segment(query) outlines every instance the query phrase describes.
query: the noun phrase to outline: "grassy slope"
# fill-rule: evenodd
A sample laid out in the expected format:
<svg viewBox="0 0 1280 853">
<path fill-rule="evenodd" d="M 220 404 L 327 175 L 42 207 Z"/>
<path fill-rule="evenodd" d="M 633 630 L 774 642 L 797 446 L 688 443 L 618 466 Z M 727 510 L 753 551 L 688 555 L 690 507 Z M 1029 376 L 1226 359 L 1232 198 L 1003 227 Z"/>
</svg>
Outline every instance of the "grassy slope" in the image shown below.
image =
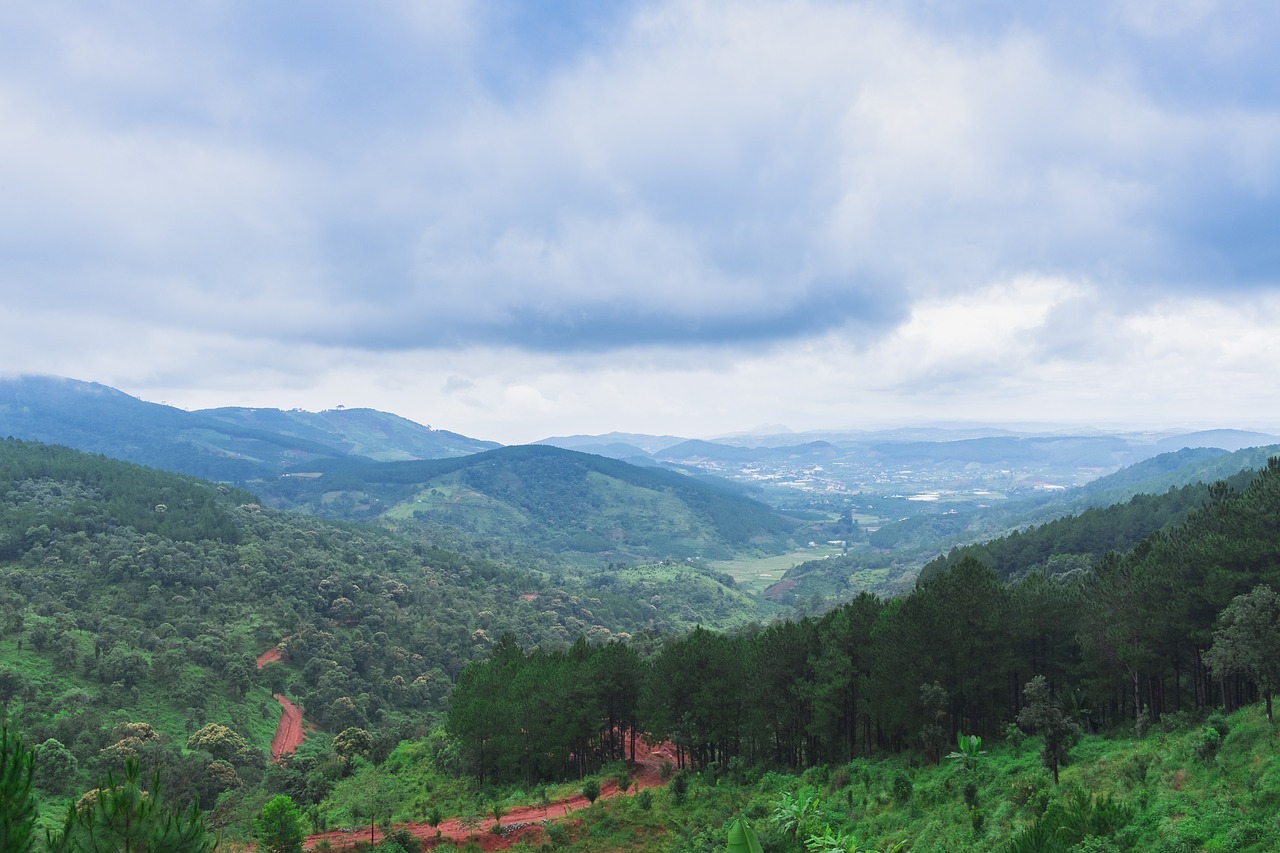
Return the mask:
<svg viewBox="0 0 1280 853">
<path fill-rule="evenodd" d="M 825 827 L 858 839 L 857 851 L 891 849 L 895 843 L 914 853 L 1004 850 L 1017 832 L 1031 825 L 1046 806 L 1076 794 L 1109 795 L 1133 813 L 1126 826 L 1105 841 L 1069 849 L 1156 851 L 1266 851 L 1280 849 L 1280 767 L 1273 758 L 1280 739 L 1256 705 L 1228 717 L 1229 732 L 1215 756 L 1207 760 L 1197 754 L 1204 726 L 1192 724 L 1176 731 L 1153 730 L 1143 738 L 1087 736 L 1073 750 L 1056 789 L 1039 761 L 1039 739 L 1028 739 L 1019 750 L 1008 744 L 996 745 L 981 757 L 974 776 L 982 822 L 978 831 L 963 792 L 969 777 L 952 762 L 918 767 L 895 757 L 811 770 L 801 777 L 767 774 L 752 786 L 694 777 L 684 805 L 676 805 L 670 789 L 654 796 L 651 810 L 644 810 L 636 797 L 613 799 L 574 815 L 583 823 L 571 826 L 564 850 L 598 853 L 611 850 L 682 851 L 724 849 L 724 827 L 733 814 L 744 814 L 760 832 L 765 851 L 801 850 L 800 843 L 771 825 L 770 818 L 783 795 L 806 791 L 819 797 L 821 805 L 809 827 L 819 832 Z M 911 794 L 904 803 L 894 795 L 894 781 L 901 776 L 910 782 Z"/>
<path fill-rule="evenodd" d="M 842 547 L 822 544 L 815 547 L 808 547 L 781 554 L 762 557 L 742 557 L 726 561 L 714 561 L 709 564 L 710 568 L 732 575 L 741 588 L 759 595 L 778 582 L 788 570 L 804 562 L 842 556 Z"/>
<path fill-rule="evenodd" d="M 1169 722 L 1137 739 L 1125 733 L 1084 737 L 1073 749 L 1056 788 L 1039 758 L 1040 740 L 988 745 L 972 772 L 949 760 L 921 766 L 918 760 L 894 756 L 811 769 L 801 776 L 767 773 L 748 782 L 740 767 L 688 776 L 687 796 L 677 799 L 674 787 L 607 799 L 557 819 L 558 827 L 543 832 L 555 849 L 583 853 L 625 850 L 658 853 L 724 850 L 726 825 L 735 815 L 745 816 L 760 833 L 763 849 L 772 853 L 802 853 L 804 838 L 827 831 L 846 840 L 843 851 L 933 853 L 1043 849 L 1177 853 L 1232 851 L 1258 853 L 1280 849 L 1280 766 L 1275 761 L 1280 729 L 1267 724 L 1259 704 L 1227 717 L 1229 731 L 1214 754 L 1201 753 L 1206 725 L 1185 720 L 1180 728 Z M 397 822 L 422 822 L 433 805 L 447 817 L 469 815 L 481 835 L 493 821 L 486 813 L 496 801 L 509 809 L 576 795 L 582 782 L 542 787 L 481 790 L 434 768 L 439 743 L 433 739 L 402 743 L 381 770 L 395 779 L 394 794 L 385 804 Z M 1043 813 L 1058 814 L 1075 798 L 1094 803 L 1109 797 L 1125 816 L 1115 830 L 1079 845 L 1056 848 L 1013 847 L 1017 835 L 1032 826 Z M 355 823 L 345 803 L 359 801 L 365 770 L 337 786 L 324 804 L 331 827 Z M 786 831 L 773 820 L 784 797 L 813 796 L 819 804 L 804 820 L 798 835 Z M 547 850 L 537 839 L 515 844 L 516 853 Z M 608 767 L 597 778 L 604 784 L 617 772 Z M 966 788 L 971 780 L 974 806 L 966 801 Z"/>
<path fill-rule="evenodd" d="M 0 636 L 0 666 L 23 673 L 36 687 L 40 696 L 59 696 L 75 690 L 97 691 L 100 686 L 74 673 L 69 673 L 57 666 L 51 653 L 37 651 L 27 644 L 18 652 L 16 636 Z M 242 703 L 216 691 L 206 693 L 207 705 L 204 713 L 210 722 L 230 720 L 233 707 L 249 706 L 242 713 L 247 722 L 241 732 L 254 748 L 268 753 L 280 714 L 279 706 L 265 686 L 255 686 L 250 689 Z M 185 743 L 187 737 L 185 708 L 178 708 L 168 688 L 145 681 L 139 688 L 139 702 L 127 712 L 116 711 L 117 721 L 146 722 L 173 741 Z M 190 664 L 186 674 L 191 682 L 206 683 L 218 679 L 209 669 Z M 76 632 L 82 635 L 81 650 L 87 659 L 93 656 L 93 635 L 87 632 Z M 15 698 L 7 709 L 16 716 L 21 710 L 23 698 Z"/>
</svg>

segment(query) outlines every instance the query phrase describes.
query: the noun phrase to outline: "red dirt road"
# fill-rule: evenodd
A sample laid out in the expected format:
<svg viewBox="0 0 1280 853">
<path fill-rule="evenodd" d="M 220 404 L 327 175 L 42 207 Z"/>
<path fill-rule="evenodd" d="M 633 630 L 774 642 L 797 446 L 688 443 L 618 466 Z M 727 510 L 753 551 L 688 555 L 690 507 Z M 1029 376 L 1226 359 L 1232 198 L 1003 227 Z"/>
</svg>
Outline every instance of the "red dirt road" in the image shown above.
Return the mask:
<svg viewBox="0 0 1280 853">
<path fill-rule="evenodd" d="M 543 820 L 565 822 L 573 813 L 591 805 L 584 796 L 579 795 L 542 806 L 525 806 L 511 809 L 500 821 L 504 827 L 519 827 L 499 836 L 490 832 L 491 818 L 484 818 L 478 826 L 464 827 L 458 818 L 443 821 L 439 827 L 441 839 L 460 843 L 473 838 L 484 851 L 503 850 L 522 840 L 535 842 L 541 837 Z M 675 763 L 674 745 L 664 744 L 651 749 L 637 741 L 636 748 L 637 761 L 632 765 L 632 790 L 662 786 L 661 768 L 664 761 Z M 303 849 L 312 849 L 324 839 L 337 851 L 370 839 L 369 828 L 349 832 L 337 831 L 308 836 Z M 436 830 L 426 823 L 395 824 L 395 830 L 406 829 L 416 838 L 431 840 L 436 839 Z M 613 780 L 603 783 L 599 800 L 619 795 L 618 785 Z M 374 830 L 375 841 L 382 838 L 381 830 Z"/>
<path fill-rule="evenodd" d="M 303 723 L 301 710 L 282 694 L 272 694 L 282 708 L 282 714 L 271 744 L 272 761 L 278 761 L 283 756 L 292 752 L 298 748 L 305 738 L 306 728 Z M 256 664 L 260 670 L 266 663 L 279 661 L 281 657 L 278 648 L 272 647 L 259 656 Z"/>
<path fill-rule="evenodd" d="M 463 826 L 460 818 L 443 821 L 439 826 L 440 838 L 458 842 L 474 839 L 483 851 L 503 850 L 522 840 L 536 841 L 542 834 L 541 822 L 554 820 L 564 822 L 575 812 L 591 805 L 584 796 L 579 795 L 542 806 L 525 806 L 511 809 L 501 820 L 503 827 L 518 827 L 500 836 L 488 831 L 492 824 L 486 817 L 476 826 Z M 636 761 L 632 763 L 632 791 L 661 786 L 663 782 L 661 774 L 663 762 L 675 763 L 675 747 L 668 743 L 651 748 L 640 741 L 636 741 Z M 295 750 L 303 741 L 307 730 L 300 709 L 282 694 L 273 694 L 283 710 L 271 747 L 272 759 L 276 761 Z M 369 841 L 370 835 L 367 828 L 350 832 L 334 831 L 308 836 L 304 848 L 310 850 L 325 839 L 336 850 L 354 846 L 358 841 Z M 436 829 L 425 823 L 396 824 L 395 829 L 406 829 L 415 837 L 427 840 L 436 839 Z M 257 660 L 257 667 L 282 659 L 277 647 L 265 651 Z M 599 800 L 619 795 L 617 783 L 611 780 L 602 785 Z M 381 830 L 374 830 L 374 839 L 382 839 Z"/>
</svg>

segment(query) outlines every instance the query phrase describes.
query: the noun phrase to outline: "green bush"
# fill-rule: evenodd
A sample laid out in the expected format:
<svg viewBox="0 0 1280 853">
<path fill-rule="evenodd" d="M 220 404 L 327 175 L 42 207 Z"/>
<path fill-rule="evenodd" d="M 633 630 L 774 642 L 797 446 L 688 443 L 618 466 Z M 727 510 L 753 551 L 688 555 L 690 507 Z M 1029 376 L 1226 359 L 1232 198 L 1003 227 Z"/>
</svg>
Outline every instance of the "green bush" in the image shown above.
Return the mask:
<svg viewBox="0 0 1280 853">
<path fill-rule="evenodd" d="M 848 768 L 843 766 L 838 768 L 831 774 L 826 789 L 828 795 L 832 793 L 844 789 L 850 785 L 851 776 Z"/>
<path fill-rule="evenodd" d="M 893 799 L 900 805 L 904 805 L 910 801 L 913 791 L 913 784 L 910 778 L 903 773 L 899 773 L 894 778 L 892 782 L 892 789 Z"/>
<path fill-rule="evenodd" d="M 1047 781 L 1042 775 L 1019 775 L 1010 782 L 1010 799 L 1019 808 L 1037 800 L 1039 796 L 1047 788 Z"/>
<path fill-rule="evenodd" d="M 1216 730 L 1221 740 L 1225 739 L 1230 732 L 1230 727 L 1225 716 L 1219 711 L 1215 711 L 1208 716 L 1205 722 L 1206 726 L 1211 727 Z"/>
<path fill-rule="evenodd" d="M 401 828 L 393 831 L 386 836 L 384 843 L 390 841 L 396 844 L 407 853 L 411 853 L 420 849 L 421 843 L 406 829 Z"/>
<path fill-rule="evenodd" d="M 1157 729 L 1162 732 L 1171 733 L 1188 729 L 1194 724 L 1195 718 L 1189 711 L 1173 711 L 1161 715 Z"/>
<path fill-rule="evenodd" d="M 557 847 L 563 846 L 568 840 L 568 833 L 565 827 L 558 823 L 551 823 L 546 826 L 544 831 L 548 842 Z"/>
<path fill-rule="evenodd" d="M 1221 745 L 1221 735 L 1216 728 L 1206 725 L 1202 730 L 1195 748 L 1197 756 L 1202 762 L 1212 763 Z"/>
<path fill-rule="evenodd" d="M 1054 853 L 1066 853 L 1075 844 L 1080 844 L 1089 838 L 1094 850 L 1107 851 L 1108 847 L 1098 847 L 1102 840 L 1111 839 L 1133 819 L 1134 809 L 1113 799 L 1110 795 L 1095 796 L 1080 788 L 1073 788 L 1050 803 L 1043 815 L 1030 826 L 1015 834 L 1006 846 L 1005 853 L 1031 853 L 1035 851 Z"/>
<path fill-rule="evenodd" d="M 1120 766 L 1123 775 L 1137 785 L 1142 785 L 1146 783 L 1151 763 L 1151 758 L 1143 754 L 1135 754 Z"/>
<path fill-rule="evenodd" d="M 1011 722 L 1007 724 L 1005 731 L 1005 738 L 1013 750 L 1015 755 L 1019 755 L 1026 736 L 1022 729 L 1015 723 Z"/>
<path fill-rule="evenodd" d="M 668 790 L 672 798 L 676 805 L 683 805 L 687 796 L 689 783 L 688 780 L 688 774 L 682 770 L 675 775 L 668 786 Z"/>
</svg>

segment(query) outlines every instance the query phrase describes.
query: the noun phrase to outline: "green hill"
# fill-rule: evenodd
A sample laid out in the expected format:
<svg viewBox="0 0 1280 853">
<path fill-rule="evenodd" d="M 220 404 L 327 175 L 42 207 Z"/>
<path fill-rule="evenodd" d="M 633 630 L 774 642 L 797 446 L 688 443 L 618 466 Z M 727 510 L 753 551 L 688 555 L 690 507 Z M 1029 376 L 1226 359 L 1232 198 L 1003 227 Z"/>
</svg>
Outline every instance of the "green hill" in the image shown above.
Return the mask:
<svg viewBox="0 0 1280 853">
<path fill-rule="evenodd" d="M 145 771 L 160 769 L 172 794 L 210 807 L 229 784 L 256 785 L 264 773 L 263 753 L 280 712 L 270 692 L 287 692 L 324 731 L 364 728 L 385 751 L 409 732 L 426 730 L 466 662 L 485 653 L 504 631 L 525 644 L 561 647 L 588 633 L 596 641 L 678 628 L 696 621 L 718 624 L 721 593 L 654 602 L 635 600 L 631 586 L 582 588 L 566 580 L 509 568 L 474 553 L 460 554 L 372 527 L 342 524 L 262 508 L 254 496 L 236 489 L 60 447 L 9 439 L 0 442 L 0 711 L 30 744 L 54 741 L 69 753 L 67 777 L 45 791 L 50 799 L 82 791 L 127 753 L 141 756 Z M 228 774 L 209 765 L 214 758 L 186 746 L 188 736 L 208 723 L 230 727 L 249 745 Z M 279 643 L 284 663 L 257 670 L 256 656 Z"/>
<path fill-rule="evenodd" d="M 296 410 L 229 408 L 190 412 L 142 401 L 102 385 L 29 375 L 0 382 L 0 435 L 65 445 L 119 459 L 249 488 L 274 506 L 337 520 L 377 520 L 460 548 L 499 542 L 507 556 L 518 555 L 530 565 L 567 562 L 595 566 L 672 559 L 723 559 L 745 552 L 781 551 L 797 525 L 750 498 L 747 487 L 699 474 L 687 475 L 547 446 L 505 448 L 368 409 L 344 409 L 315 413 Z"/>
<path fill-rule="evenodd" d="M 308 471 L 253 485 L 274 501 L 321 516 L 378 518 L 403 530 L 412 525 L 445 525 L 466 531 L 474 537 L 517 540 L 525 545 L 595 564 L 691 558 L 723 559 L 744 550 L 778 551 L 785 546 L 798 524 L 744 495 L 744 487 L 711 478 L 695 477 L 544 445 L 507 447 L 457 459 L 373 464 L 356 460 L 327 461 Z"/>
</svg>

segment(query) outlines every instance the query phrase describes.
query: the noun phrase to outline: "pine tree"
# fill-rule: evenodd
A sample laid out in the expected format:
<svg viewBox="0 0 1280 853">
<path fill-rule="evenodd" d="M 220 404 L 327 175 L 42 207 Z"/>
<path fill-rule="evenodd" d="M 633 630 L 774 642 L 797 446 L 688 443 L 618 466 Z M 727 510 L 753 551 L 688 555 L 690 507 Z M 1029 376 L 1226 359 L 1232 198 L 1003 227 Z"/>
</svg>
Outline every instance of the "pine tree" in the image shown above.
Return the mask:
<svg viewBox="0 0 1280 853">
<path fill-rule="evenodd" d="M 187 810 L 169 808 L 163 801 L 158 775 L 154 775 L 147 789 L 140 784 L 141 771 L 136 758 L 129 758 L 125 764 L 124 775 L 118 784 L 109 773 L 101 786 L 74 805 L 69 806 L 62 831 L 48 838 L 49 853 L 70 853 L 106 851 L 146 851 L 150 853 L 212 853 L 219 845 L 219 839 L 209 835 L 204 826 L 203 817 L 194 801 Z"/>
<path fill-rule="evenodd" d="M 24 853 L 32 849 L 36 816 L 36 808 L 33 787 L 34 760 L 32 750 L 26 748 L 16 735 L 11 735 L 6 727 L 0 727 L 0 849 L 9 853 Z"/>
</svg>

